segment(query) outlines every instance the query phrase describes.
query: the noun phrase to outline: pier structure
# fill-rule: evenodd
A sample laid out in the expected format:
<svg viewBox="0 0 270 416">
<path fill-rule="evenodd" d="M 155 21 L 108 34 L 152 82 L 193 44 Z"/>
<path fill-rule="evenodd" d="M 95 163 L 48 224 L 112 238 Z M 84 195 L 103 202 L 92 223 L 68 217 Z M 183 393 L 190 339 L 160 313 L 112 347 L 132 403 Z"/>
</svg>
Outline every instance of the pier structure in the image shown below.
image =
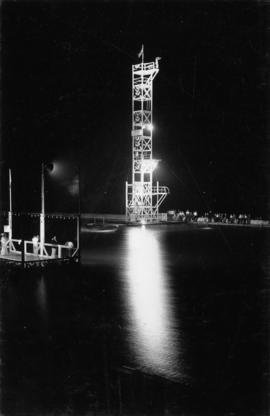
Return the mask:
<svg viewBox="0 0 270 416">
<path fill-rule="evenodd" d="M 10 237 L 7 232 L 8 237 L 1 237 L 0 246 L 0 263 L 6 263 L 18 265 L 25 267 L 30 267 L 34 265 L 40 265 L 65 262 L 70 261 L 79 262 L 79 238 L 77 235 L 77 242 L 75 246 L 72 242 L 66 242 L 65 244 L 57 243 L 48 243 L 44 241 L 26 240 L 28 239 Z M 44 213 L 44 225 L 45 223 L 45 218 L 64 220 L 72 220 L 77 222 L 77 234 L 79 234 L 79 218 L 77 214 L 65 213 Z M 19 213 L 13 212 L 12 215 L 22 217 L 26 216 L 40 218 L 40 213 Z M 10 217 L 8 213 L 1 212 L 1 216 Z"/>
<path fill-rule="evenodd" d="M 14 238 L 13 225 L 13 216 L 17 214 L 13 212 L 12 193 L 12 172 L 9 168 L 9 209 L 7 214 L 8 220 L 8 224 L 4 226 L 4 233 L 1 233 L 0 244 L 0 262 L 20 264 L 24 267 L 38 264 L 43 265 L 46 263 L 58 262 L 70 260 L 78 261 L 80 257 L 80 213 L 76 214 L 54 213 L 45 214 L 45 197 L 44 174 L 45 165 L 42 162 L 41 173 L 41 213 L 19 213 L 20 216 L 27 215 L 39 217 L 40 221 L 39 227 L 40 237 L 34 236 L 31 241 L 23 238 Z M 69 241 L 64 244 L 54 243 L 46 243 L 45 236 L 45 220 L 46 216 L 49 218 L 60 218 L 76 219 L 77 227 L 77 236 L 76 246 L 74 247 L 73 242 Z M 1 210 L 0 214 L 4 214 Z"/>
<path fill-rule="evenodd" d="M 126 182 L 125 204 L 126 208 L 126 220 L 130 222 L 155 222 L 160 220 L 159 208 L 169 192 L 168 187 L 159 185 L 159 183 L 153 184 L 153 173 L 157 166 L 159 161 L 153 158 L 152 143 L 152 135 L 153 131 L 152 116 L 153 94 L 153 81 L 159 71 L 159 58 L 157 57 L 154 62 L 144 62 L 144 46 L 138 56 L 141 57 L 141 63 L 132 66 L 132 129 L 131 133 L 132 139 L 132 183 Z"/>
</svg>

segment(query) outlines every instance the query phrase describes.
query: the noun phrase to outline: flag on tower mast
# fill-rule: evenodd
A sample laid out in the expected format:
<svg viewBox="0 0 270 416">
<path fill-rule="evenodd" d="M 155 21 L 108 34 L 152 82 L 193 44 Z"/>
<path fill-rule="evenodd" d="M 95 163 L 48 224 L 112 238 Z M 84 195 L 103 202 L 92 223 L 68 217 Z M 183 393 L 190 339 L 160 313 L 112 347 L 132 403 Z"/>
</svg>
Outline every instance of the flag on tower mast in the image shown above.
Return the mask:
<svg viewBox="0 0 270 416">
<path fill-rule="evenodd" d="M 138 59 L 139 58 L 142 56 L 143 58 L 144 54 L 144 45 L 142 44 L 141 50 L 138 55 Z"/>
</svg>

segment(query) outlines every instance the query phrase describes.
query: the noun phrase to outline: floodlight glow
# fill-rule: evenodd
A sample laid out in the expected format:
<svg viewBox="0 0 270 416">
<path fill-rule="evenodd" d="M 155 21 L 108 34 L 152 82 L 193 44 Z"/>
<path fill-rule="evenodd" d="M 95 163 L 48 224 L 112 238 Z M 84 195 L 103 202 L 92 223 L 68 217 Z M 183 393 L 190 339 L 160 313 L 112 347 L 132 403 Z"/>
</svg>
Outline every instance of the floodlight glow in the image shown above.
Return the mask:
<svg viewBox="0 0 270 416">
<path fill-rule="evenodd" d="M 145 126 L 147 130 L 152 131 L 153 131 L 153 125 L 154 124 L 150 123 Z"/>
<path fill-rule="evenodd" d="M 62 181 L 66 181 L 66 180 L 70 181 L 70 178 L 74 176 L 74 174 L 72 166 L 67 160 L 61 159 L 57 159 L 59 160 L 54 160 L 46 165 L 46 166 L 48 173 L 56 179 Z"/>
<path fill-rule="evenodd" d="M 46 170 L 50 173 L 54 173 L 53 172 L 55 168 L 55 166 L 53 162 L 49 163 L 46 163 L 45 166 Z"/>
<path fill-rule="evenodd" d="M 61 160 L 55 160 L 51 162 L 47 164 L 46 163 L 46 168 L 49 174 L 59 179 L 59 178 L 61 179 L 66 175 L 67 167 L 65 162 Z"/>
<path fill-rule="evenodd" d="M 145 172 L 152 172 L 157 168 L 159 161 L 160 160 L 154 159 L 144 159 L 142 162 L 142 170 Z"/>
<path fill-rule="evenodd" d="M 159 162 L 160 161 L 156 159 L 152 159 L 151 163 L 152 161 L 152 170 L 155 170 L 157 167 Z"/>
</svg>

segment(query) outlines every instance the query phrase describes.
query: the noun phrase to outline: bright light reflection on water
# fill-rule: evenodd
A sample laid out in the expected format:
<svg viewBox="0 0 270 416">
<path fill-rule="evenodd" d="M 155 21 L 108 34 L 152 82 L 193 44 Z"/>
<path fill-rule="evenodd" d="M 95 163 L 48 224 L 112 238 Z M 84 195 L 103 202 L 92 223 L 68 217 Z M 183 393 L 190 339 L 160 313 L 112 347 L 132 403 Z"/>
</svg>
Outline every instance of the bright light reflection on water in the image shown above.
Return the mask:
<svg viewBox="0 0 270 416">
<path fill-rule="evenodd" d="M 176 325 L 176 320 L 173 313 L 173 308 L 169 300 L 169 285 L 167 272 L 158 231 L 153 229 L 135 227 L 127 229 L 126 254 L 126 267 L 124 275 L 127 280 L 127 285 L 129 308 L 130 342 L 133 355 L 136 357 L 136 361 L 143 370 L 160 376 L 173 379 L 180 378 L 181 374 L 179 364 L 180 347 Z"/>
</svg>

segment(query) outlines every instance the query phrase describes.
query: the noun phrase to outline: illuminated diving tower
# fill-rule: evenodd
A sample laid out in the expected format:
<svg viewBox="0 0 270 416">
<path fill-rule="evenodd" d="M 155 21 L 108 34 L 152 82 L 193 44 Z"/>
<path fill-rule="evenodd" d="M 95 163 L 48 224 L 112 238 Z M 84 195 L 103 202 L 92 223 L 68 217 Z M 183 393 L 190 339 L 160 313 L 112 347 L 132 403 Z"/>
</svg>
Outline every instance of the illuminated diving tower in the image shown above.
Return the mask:
<svg viewBox="0 0 270 416">
<path fill-rule="evenodd" d="M 132 66 L 132 169 L 132 184 L 126 183 L 126 217 L 128 221 L 143 221 L 148 222 L 159 220 L 159 207 L 169 192 L 168 186 L 159 186 L 158 182 L 153 187 L 153 172 L 159 161 L 152 158 L 152 129 L 153 131 L 152 118 L 153 81 L 159 70 L 159 58 L 155 58 L 155 62 L 144 63 L 143 47 L 140 55 L 142 59 L 141 63 Z"/>
</svg>

